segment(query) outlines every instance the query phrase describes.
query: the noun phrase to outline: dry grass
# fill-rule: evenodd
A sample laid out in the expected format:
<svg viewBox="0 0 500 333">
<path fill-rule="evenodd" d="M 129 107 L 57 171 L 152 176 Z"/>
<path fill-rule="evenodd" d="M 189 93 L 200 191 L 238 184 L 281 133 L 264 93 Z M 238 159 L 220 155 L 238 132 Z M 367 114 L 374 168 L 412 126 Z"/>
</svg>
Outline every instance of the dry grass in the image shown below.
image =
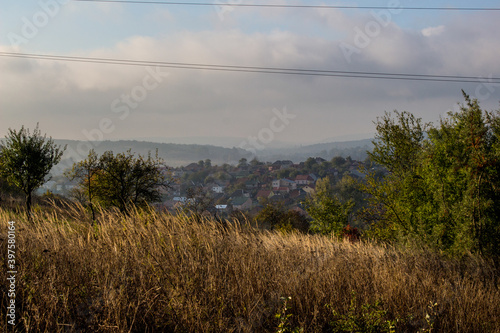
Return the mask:
<svg viewBox="0 0 500 333">
<path fill-rule="evenodd" d="M 318 236 L 272 233 L 239 224 L 222 224 L 208 220 L 196 224 L 186 217 L 176 217 L 152 212 L 137 212 L 128 217 L 113 212 L 100 214 L 98 228 L 91 227 L 81 206 L 61 209 L 39 210 L 32 224 L 25 223 L 21 215 L 0 209 L 2 281 L 6 281 L 6 235 L 7 221 L 16 220 L 17 258 L 18 262 L 17 311 L 17 332 L 278 332 L 293 332 L 332 332 L 341 330 L 336 323 L 368 322 L 367 313 L 383 322 L 394 322 L 396 332 L 500 332 L 500 291 L 498 285 L 499 273 L 492 264 L 478 257 L 470 256 L 461 260 L 446 259 L 427 251 L 389 248 L 365 243 L 349 244 Z M 6 315 L 7 289 L 2 283 L 2 295 L 0 327 L 7 332 Z M 363 305 L 373 306 L 364 312 Z M 430 302 L 437 303 L 432 309 Z"/>
</svg>

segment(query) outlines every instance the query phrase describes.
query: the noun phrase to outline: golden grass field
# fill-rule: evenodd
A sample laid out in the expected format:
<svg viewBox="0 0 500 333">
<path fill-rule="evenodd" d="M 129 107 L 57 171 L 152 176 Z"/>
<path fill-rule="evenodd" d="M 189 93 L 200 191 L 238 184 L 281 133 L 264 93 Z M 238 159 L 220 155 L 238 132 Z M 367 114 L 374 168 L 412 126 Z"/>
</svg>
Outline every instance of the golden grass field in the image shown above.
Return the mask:
<svg viewBox="0 0 500 333">
<path fill-rule="evenodd" d="M 97 227 L 92 226 L 84 209 L 78 205 L 54 208 L 37 208 L 32 222 L 26 222 L 26 216 L 6 209 L 0 209 L 0 251 L 2 264 L 1 279 L 6 282 L 7 221 L 16 221 L 16 259 L 18 266 L 16 294 L 16 325 L 13 331 L 6 318 L 7 286 L 2 283 L 2 304 L 1 331 L 32 332 L 500 332 L 500 310 L 499 269 L 490 261 L 471 255 L 460 258 L 448 258 L 422 248 L 384 246 L 367 242 L 349 243 L 322 236 L 265 231 L 245 222 L 220 223 L 209 219 L 199 222 L 182 215 L 176 216 L 151 211 L 137 211 L 127 216 L 114 212 L 100 212 Z"/>
</svg>

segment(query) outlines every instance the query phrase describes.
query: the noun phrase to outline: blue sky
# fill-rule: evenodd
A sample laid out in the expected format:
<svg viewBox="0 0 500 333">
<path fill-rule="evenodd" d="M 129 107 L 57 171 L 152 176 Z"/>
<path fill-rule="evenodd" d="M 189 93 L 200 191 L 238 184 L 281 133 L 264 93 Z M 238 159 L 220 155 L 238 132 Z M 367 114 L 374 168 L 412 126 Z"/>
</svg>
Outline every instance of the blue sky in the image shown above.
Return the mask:
<svg viewBox="0 0 500 333">
<path fill-rule="evenodd" d="M 63 0 L 5 1 L 0 8 L 0 51 L 127 59 L 251 66 L 307 68 L 332 70 L 500 77 L 499 52 L 500 12 L 432 11 L 404 11 L 391 13 L 386 10 L 287 9 L 199 6 L 93 3 Z M 33 127 L 38 121 L 42 130 L 52 137 L 72 139 L 98 138 L 109 139 L 161 137 L 221 137 L 246 139 L 269 127 L 276 110 L 286 109 L 295 116 L 282 130 L 274 132 L 272 140 L 295 143 L 319 142 L 333 137 L 368 136 L 374 132 L 373 121 L 385 111 L 408 110 L 428 121 L 435 122 L 461 100 L 461 89 L 478 98 L 485 109 L 498 109 L 500 86 L 480 83 L 446 83 L 322 77 L 309 77 L 247 73 L 215 72 L 180 69 L 164 69 L 158 81 L 151 81 L 151 70 L 144 67 L 59 62 L 0 57 L 0 66 L 3 74 L 0 80 L 0 135 L 4 137 L 8 128 Z M 385 6 L 397 3 L 404 7 L 499 7 L 498 1 L 427 1 L 421 0 L 351 1 L 296 1 L 274 0 L 260 3 L 378 6 Z M 124 101 L 123 96 L 144 91 L 148 94 L 128 106 Z M 258 3 L 257 1 L 219 0 L 218 3 Z M 359 32 L 374 28 L 367 40 L 359 37 Z M 346 53 L 346 47 L 355 47 L 356 53 Z M 35 31 L 29 29 L 29 24 L 35 24 Z M 145 81 L 152 88 L 144 90 Z"/>
</svg>

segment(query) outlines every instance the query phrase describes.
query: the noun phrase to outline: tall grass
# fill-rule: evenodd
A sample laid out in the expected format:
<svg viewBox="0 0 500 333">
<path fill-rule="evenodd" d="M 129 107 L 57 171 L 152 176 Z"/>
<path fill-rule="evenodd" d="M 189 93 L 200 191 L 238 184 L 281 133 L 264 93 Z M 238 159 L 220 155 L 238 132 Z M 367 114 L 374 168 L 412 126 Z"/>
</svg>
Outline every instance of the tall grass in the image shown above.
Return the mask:
<svg viewBox="0 0 500 333">
<path fill-rule="evenodd" d="M 185 216 L 175 216 L 149 211 L 137 211 L 127 216 L 114 212 L 101 212 L 97 225 L 93 228 L 82 206 L 69 206 L 62 209 L 43 209 L 36 212 L 32 223 L 27 223 L 21 214 L 0 209 L 1 249 L 2 266 L 6 262 L 7 244 L 6 237 L 7 221 L 16 220 L 17 259 L 19 264 L 17 278 L 17 332 L 304 332 L 383 331 L 410 332 L 500 332 L 500 307 L 499 272 L 492 263 L 475 256 L 468 256 L 461 259 L 447 259 L 426 250 L 385 247 L 373 244 L 340 242 L 327 237 L 291 233 L 285 234 L 259 230 L 246 223 L 222 223 L 210 220 L 195 222 Z M 6 319 L 7 288 L 3 283 L 0 326 L 4 332 L 10 327 Z M 6 270 L 2 269 L 0 278 L 6 282 Z"/>
</svg>

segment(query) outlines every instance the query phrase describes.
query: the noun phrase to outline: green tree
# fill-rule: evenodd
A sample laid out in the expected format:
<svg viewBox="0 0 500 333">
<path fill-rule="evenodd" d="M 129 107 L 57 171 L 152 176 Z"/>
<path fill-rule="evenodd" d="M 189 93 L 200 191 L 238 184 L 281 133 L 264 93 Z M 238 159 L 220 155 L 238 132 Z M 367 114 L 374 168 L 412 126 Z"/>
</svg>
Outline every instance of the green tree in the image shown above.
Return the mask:
<svg viewBox="0 0 500 333">
<path fill-rule="evenodd" d="M 356 217 L 357 213 L 365 207 L 366 203 L 366 196 L 362 189 L 362 182 L 355 179 L 351 176 L 345 174 L 333 187 L 333 189 L 341 203 L 345 203 L 351 201 L 353 204 L 351 215 L 352 215 L 351 220 L 353 225 L 360 227 L 358 218 Z"/>
<path fill-rule="evenodd" d="M 333 234 L 338 237 L 342 234 L 342 229 L 348 224 L 350 215 L 354 206 L 354 202 L 352 200 L 342 203 L 334 193 L 332 184 L 328 176 L 317 181 L 316 186 L 316 190 L 314 194 L 307 198 L 305 202 L 306 210 L 312 219 L 310 229 L 313 232 L 323 234 Z"/>
<path fill-rule="evenodd" d="M 44 183 L 49 180 L 48 175 L 53 166 L 57 164 L 60 160 L 66 147 L 62 148 L 56 145 L 50 137 L 42 136 L 37 124 L 32 134 L 23 125 L 19 131 L 9 129 L 9 132 L 5 139 L 0 156 L 0 171 L 5 179 L 11 184 L 20 189 L 26 195 L 26 208 L 28 219 L 32 218 L 31 217 L 32 196 L 34 191 Z"/>
<path fill-rule="evenodd" d="M 157 156 L 154 158 L 149 154 L 146 158 L 140 155 L 136 158 L 130 150 L 125 153 L 120 153 L 115 155 L 110 151 L 105 152 L 97 162 L 93 154 L 89 154 L 89 158 L 78 165 L 73 169 L 80 169 L 84 166 L 99 166 L 93 172 L 89 179 L 88 169 L 83 171 L 83 178 L 81 178 L 80 186 L 90 196 L 105 207 L 117 207 L 122 213 L 128 213 L 132 207 L 145 205 L 149 203 L 157 202 L 161 201 L 163 191 L 170 188 L 171 180 L 163 160 Z M 85 181 L 90 179 L 90 182 Z"/>
<path fill-rule="evenodd" d="M 422 156 L 425 135 L 428 125 L 423 123 L 422 120 L 407 112 L 395 112 L 395 118 L 388 112 L 380 119 L 378 118 L 376 124 L 377 134 L 373 143 L 374 147 L 373 151 L 368 153 L 372 161 L 384 167 L 388 170 L 387 176 L 380 180 L 374 173 L 368 173 L 363 189 L 369 195 L 369 199 L 372 209 L 378 211 L 382 206 L 383 212 L 383 223 L 387 224 L 398 234 L 393 237 L 407 236 L 413 234 L 421 234 L 424 225 L 428 220 L 428 216 L 421 214 L 427 193 L 419 167 Z M 427 221 L 421 221 L 423 216 Z"/>
<path fill-rule="evenodd" d="M 377 224 L 392 232 L 395 238 L 405 237 L 412 238 L 445 251 L 459 254 L 465 251 L 473 251 L 490 255 L 500 255 L 500 187 L 500 118 L 498 112 L 486 112 L 481 109 L 477 100 L 472 99 L 464 93 L 466 104 L 462 105 L 459 112 L 450 112 L 446 118 L 442 119 L 437 127 L 422 124 L 421 120 L 408 113 L 396 113 L 396 120 L 387 115 L 377 123 L 378 141 L 374 141 L 375 149 L 370 155 L 373 161 L 387 168 L 389 172 L 385 177 L 377 179 L 373 174 L 368 176 L 364 189 L 369 194 L 373 212 L 379 213 L 380 218 Z"/>
<path fill-rule="evenodd" d="M 309 222 L 306 217 L 295 211 L 291 210 L 287 210 L 281 202 L 271 202 L 267 199 L 265 199 L 260 202 L 265 207 L 253 219 L 261 225 L 268 225 L 271 229 L 285 231 L 297 230 L 302 232 L 307 233 L 309 229 Z"/>
<path fill-rule="evenodd" d="M 76 192 L 78 196 L 83 195 L 85 204 L 89 207 L 92 217 L 92 221 L 95 221 L 95 211 L 94 202 L 98 195 L 99 188 L 96 183 L 97 179 L 102 171 L 102 167 L 99 158 L 93 149 L 89 151 L 87 159 L 74 164 L 71 171 L 65 175 L 71 180 L 78 179 L 81 185 L 77 188 Z"/>
<path fill-rule="evenodd" d="M 262 161 L 261 163 L 257 158 L 258 157 L 254 157 L 250 162 L 250 166 L 255 167 L 260 166 L 258 165 L 262 165 Z"/>
<path fill-rule="evenodd" d="M 241 168 L 246 168 L 248 166 L 248 162 L 246 158 L 241 158 L 238 163 L 238 167 Z"/>
<path fill-rule="evenodd" d="M 431 238 L 442 247 L 457 253 L 466 249 L 486 254 L 500 254 L 500 224 L 497 219 L 500 215 L 500 173 L 499 147 L 500 137 L 500 119 L 497 113 L 482 111 L 477 100 L 472 99 L 463 92 L 466 104 L 462 105 L 459 112 L 450 112 L 447 119 L 441 120 L 439 127 L 431 129 L 422 168 L 426 174 L 426 186 L 432 194 L 433 220 Z"/>
</svg>

